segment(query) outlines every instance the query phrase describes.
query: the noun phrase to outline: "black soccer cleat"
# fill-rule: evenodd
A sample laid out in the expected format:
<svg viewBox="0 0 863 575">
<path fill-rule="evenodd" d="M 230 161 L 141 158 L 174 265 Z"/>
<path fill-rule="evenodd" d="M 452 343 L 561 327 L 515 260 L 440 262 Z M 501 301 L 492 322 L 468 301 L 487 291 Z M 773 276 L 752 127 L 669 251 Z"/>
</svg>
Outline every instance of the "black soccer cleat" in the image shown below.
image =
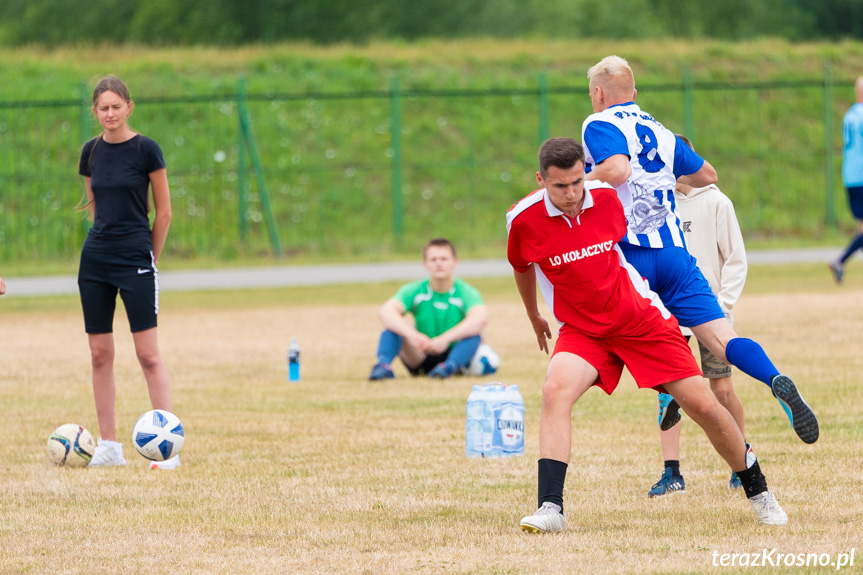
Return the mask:
<svg viewBox="0 0 863 575">
<path fill-rule="evenodd" d="M 670 429 L 681 420 L 680 409 L 679 405 L 676 401 L 670 394 L 660 393 L 658 397 L 658 423 L 661 430 L 666 431 Z"/>
<path fill-rule="evenodd" d="M 771 382 L 772 393 L 777 399 L 788 417 L 794 430 L 803 442 L 809 444 L 815 443 L 819 437 L 819 426 L 815 414 L 802 398 L 793 382 L 789 377 L 782 375 L 776 375 Z"/>
</svg>

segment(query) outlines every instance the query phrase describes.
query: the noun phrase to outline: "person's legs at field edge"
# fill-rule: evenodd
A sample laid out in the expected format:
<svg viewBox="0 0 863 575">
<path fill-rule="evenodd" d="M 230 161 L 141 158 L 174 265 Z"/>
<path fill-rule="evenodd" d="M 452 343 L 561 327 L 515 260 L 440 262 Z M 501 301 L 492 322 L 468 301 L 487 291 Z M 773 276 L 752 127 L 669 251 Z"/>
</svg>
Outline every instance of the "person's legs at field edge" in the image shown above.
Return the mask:
<svg viewBox="0 0 863 575">
<path fill-rule="evenodd" d="M 149 397 L 153 408 L 168 411 L 172 410 L 170 383 L 169 377 L 158 347 L 157 328 L 153 327 L 142 331 L 132 333 L 138 361 L 142 368 L 148 388 Z"/>
<path fill-rule="evenodd" d="M 744 438 L 745 438 L 744 412 L 742 403 L 733 386 L 732 378 L 729 376 L 720 378 L 708 378 L 711 389 L 719 402 L 731 414 Z"/>
<path fill-rule="evenodd" d="M 746 440 L 743 405 L 735 391 L 731 377 L 731 366 L 717 357 L 699 341 L 698 344 L 703 374 L 707 378 L 711 388 L 719 403 L 727 409 L 737 423 L 742 435 Z M 732 490 L 741 487 L 741 482 L 736 473 L 732 472 L 728 485 Z M 747 442 L 747 451 L 752 451 Z"/>
<path fill-rule="evenodd" d="M 717 452 L 729 465 L 732 471 L 737 472 L 746 468 L 746 451 L 745 442 L 739 429 L 727 409 L 721 406 L 711 391 L 703 382 L 701 377 L 696 376 L 664 384 L 666 391 L 673 396 L 686 414 L 703 429 Z"/>
<path fill-rule="evenodd" d="M 581 357 L 568 353 L 557 353 L 551 359 L 543 388 L 543 397 L 540 424 L 540 458 L 553 460 L 568 464 L 571 450 L 571 412 L 576 401 L 595 382 L 598 375 L 597 370 Z M 745 443 L 739 429 L 728 411 L 720 406 L 709 388 L 702 383 L 700 377 L 691 377 L 666 384 L 665 388 L 677 401 L 690 418 L 702 427 L 716 450 L 734 471 L 745 469 Z M 550 501 L 562 507 L 562 480 L 560 493 L 539 493 L 539 503 Z"/>
<path fill-rule="evenodd" d="M 410 341 L 390 330 L 384 330 L 380 336 L 376 357 L 378 362 L 371 369 L 370 380 L 391 379 L 395 377 L 392 367 L 392 363 L 396 357 L 400 357 L 402 361 L 409 370 L 417 368 L 426 360 L 427 356 L 424 352 L 412 345 Z"/>
<path fill-rule="evenodd" d="M 780 374 L 759 344 L 750 339 L 737 336 L 727 319 L 723 317 L 700 325 L 688 326 L 699 341 L 720 359 L 737 367 L 745 373 L 769 386 L 791 422 L 793 428 L 803 442 L 809 444 L 814 443 L 819 438 L 819 427 L 815 414 L 802 397 L 791 379 Z"/>
<path fill-rule="evenodd" d="M 688 326 L 698 340 L 718 358 L 737 367 L 745 373 L 769 386 L 773 376 L 780 374 L 758 343 L 738 336 L 727 319 L 723 317 L 693 326 Z M 734 339 L 746 342 L 747 353 L 741 353 L 736 362 L 729 360 L 726 355 L 728 344 Z"/>
<path fill-rule="evenodd" d="M 391 365 L 393 360 L 398 356 L 402 345 L 402 337 L 390 330 L 384 330 L 380 336 L 376 355 L 377 361 L 372 367 L 369 379 L 372 380 L 393 379 L 395 375 Z"/>
<path fill-rule="evenodd" d="M 132 334 L 138 360 L 144 373 L 148 388 L 148 392 L 153 409 L 159 409 L 172 412 L 170 381 L 166 368 L 158 347 L 157 327 L 146 329 Z M 178 453 L 167 460 L 158 462 L 150 462 L 150 469 L 173 470 L 180 466 L 180 458 Z"/>
<path fill-rule="evenodd" d="M 719 402 L 731 415 L 740 430 L 741 434 L 745 438 L 745 429 L 742 403 L 734 390 L 731 377 L 712 378 L 708 377 L 711 389 Z M 666 431 L 660 430 L 661 451 L 664 462 L 664 468 L 670 468 L 672 477 L 683 477 L 679 467 L 680 453 L 679 447 L 682 421 Z M 654 493 L 654 495 L 661 495 L 665 493 L 664 489 L 661 493 Z M 658 484 L 653 486 L 651 493 L 657 488 Z"/>
<path fill-rule="evenodd" d="M 731 371 L 728 364 L 720 365 L 717 360 L 704 346 L 699 344 L 702 368 L 713 392 L 720 404 L 728 410 L 740 430 L 741 434 L 745 440 L 744 412 L 742 404 L 734 389 L 731 377 L 723 374 Z M 680 448 L 681 422 L 666 431 L 660 430 L 661 450 L 664 462 L 664 469 L 671 468 L 671 478 L 680 477 L 680 483 L 683 484 L 682 475 L 679 464 L 680 454 Z M 664 477 L 658 483 L 654 485 L 648 495 L 653 496 L 662 495 L 666 492 L 660 484 Z M 731 482 L 735 482 L 735 476 L 733 476 Z M 723 377 L 715 377 L 721 373 Z"/>
<path fill-rule="evenodd" d="M 540 457 L 538 464 L 538 511 L 522 519 L 521 530 L 531 532 L 555 532 L 565 530 L 566 520 L 563 511 L 563 491 L 567 466 L 570 459 L 571 445 L 571 427 L 572 409 L 577 400 L 597 381 L 598 371 L 584 359 L 572 353 L 560 352 L 553 355 L 548 367 L 542 390 L 542 402 L 539 433 Z"/>
<path fill-rule="evenodd" d="M 569 464 L 571 452 L 571 427 L 572 409 L 577 400 L 591 387 L 598 377 L 598 371 L 584 359 L 571 353 L 561 352 L 554 355 L 550 361 L 542 391 L 542 401 L 539 437 L 541 459 L 550 459 Z"/>
<path fill-rule="evenodd" d="M 659 481 L 652 486 L 648 493 L 648 497 L 654 497 L 685 490 L 685 482 L 680 471 L 680 446 L 681 426 L 682 422 L 679 422 L 666 431 L 660 430 L 661 451 L 663 459 L 663 472 Z"/>
<path fill-rule="evenodd" d="M 543 397 L 540 424 L 540 460 L 538 466 L 538 502 L 540 508 L 537 513 L 522 520 L 522 529 L 533 531 L 560 531 L 566 526 L 563 518 L 563 491 L 566 470 L 571 450 L 571 410 L 575 403 L 596 380 L 599 372 L 582 358 L 570 353 L 556 353 L 550 362 L 543 388 Z M 704 430 L 717 452 L 741 478 L 748 497 L 762 496 L 767 490 L 766 482 L 756 461 L 747 470 L 746 463 L 746 446 L 739 429 L 728 411 L 720 405 L 711 391 L 697 375 L 665 384 L 665 389 L 676 399 L 688 416 Z M 549 516 L 539 514 L 550 503 L 558 513 L 560 523 L 551 523 L 552 529 L 544 529 L 548 524 L 542 522 Z M 529 523 L 537 520 L 541 523 L 536 527 Z M 778 505 L 770 495 L 772 504 Z M 759 516 L 764 521 L 760 511 Z"/>
<path fill-rule="evenodd" d="M 377 363 L 373 366 L 370 380 L 394 378 L 391 364 L 396 356 L 400 356 L 403 362 L 410 370 L 418 368 L 429 356 L 417 348 L 412 346 L 408 340 L 389 330 L 384 330 L 380 336 L 377 353 Z M 459 341 L 451 347 L 445 360 L 451 364 L 446 366 L 446 376 L 454 374 L 459 368 L 466 367 L 482 342 L 479 335 Z"/>
<path fill-rule="evenodd" d="M 93 390 L 99 428 L 99 445 L 90 465 L 101 466 L 107 457 L 108 464 L 124 464 L 121 446 L 117 442 L 115 410 L 116 387 L 113 369 L 114 353 L 113 333 L 102 334 L 88 334 L 91 355 Z M 171 410 L 170 384 L 166 368 L 161 358 L 157 341 L 157 329 L 156 327 L 132 334 L 137 356 L 147 383 L 149 395 L 153 409 Z M 106 454 L 101 453 L 106 450 Z"/>
<path fill-rule="evenodd" d="M 435 378 L 447 378 L 457 373 L 463 368 L 467 367 L 479 347 L 481 340 L 479 335 L 475 335 L 458 341 L 450 347 L 445 361 L 440 363 L 429 372 L 429 376 Z"/>
<path fill-rule="evenodd" d="M 122 465 L 126 464 L 122 451 L 122 444 L 116 441 L 115 397 L 116 393 L 113 369 L 114 353 L 114 345 L 113 334 L 109 333 L 88 333 L 88 340 L 91 353 L 92 381 L 99 433 L 97 444 L 88 466 L 92 468 Z"/>
<path fill-rule="evenodd" d="M 621 242 L 620 246 L 628 262 L 658 295 L 664 305 L 678 320 L 681 326 L 690 328 L 699 341 L 719 358 L 735 366 L 748 375 L 772 387 L 773 378 L 780 374 L 759 344 L 749 339 L 737 336 L 721 309 L 707 281 L 697 266 L 696 259 L 683 248 L 672 247 L 662 248 L 646 248 Z"/>
<path fill-rule="evenodd" d="M 410 368 L 415 368 L 421 365 L 428 356 L 425 352 L 416 347 L 412 346 L 406 338 L 401 338 L 402 342 L 400 348 L 399 356 L 404 364 Z"/>
<path fill-rule="evenodd" d="M 863 249 L 863 187 L 856 187 L 854 188 L 847 188 L 847 190 L 851 211 L 858 223 L 857 232 L 849 243 L 836 259 L 828 263 L 830 269 L 837 284 L 841 284 L 843 279 L 845 262 L 859 249 Z"/>
<path fill-rule="evenodd" d="M 712 378 L 708 376 L 708 381 L 713 392 L 720 404 L 727 409 L 734 419 L 738 426 L 745 440 L 746 437 L 745 432 L 743 408 L 742 404 L 734 389 L 731 377 L 726 377 Z M 733 489 L 739 488 L 741 486 L 739 478 L 736 473 L 732 472 L 728 486 Z M 747 442 L 747 450 L 750 446 Z"/>
<path fill-rule="evenodd" d="M 99 334 L 88 334 L 88 338 L 91 355 L 92 377 L 92 383 L 100 438 L 109 441 L 116 441 L 115 400 L 115 382 L 113 369 L 114 353 L 114 341 L 112 333 L 101 333 Z"/>
<path fill-rule="evenodd" d="M 693 377 L 664 384 L 665 389 L 678 401 L 685 413 L 703 429 L 717 452 L 729 465 L 732 471 L 737 474 L 746 495 L 757 514 L 761 523 L 773 525 L 783 525 L 787 523 L 787 516 L 767 487 L 766 479 L 762 473 L 758 462 L 753 456 L 750 463 L 747 459 L 747 447 L 740 431 L 727 409 L 720 405 L 714 394 L 703 383 L 699 377 Z"/>
</svg>

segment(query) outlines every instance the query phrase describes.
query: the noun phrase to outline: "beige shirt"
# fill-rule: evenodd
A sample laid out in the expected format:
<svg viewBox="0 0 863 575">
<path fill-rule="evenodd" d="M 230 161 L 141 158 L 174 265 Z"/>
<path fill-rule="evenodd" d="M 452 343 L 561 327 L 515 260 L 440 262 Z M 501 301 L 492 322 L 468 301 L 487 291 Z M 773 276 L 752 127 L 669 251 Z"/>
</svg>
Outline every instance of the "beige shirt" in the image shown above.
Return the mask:
<svg viewBox="0 0 863 575">
<path fill-rule="evenodd" d="M 733 323 L 732 309 L 742 293 L 748 268 L 743 239 L 731 200 L 714 185 L 701 188 L 693 188 L 687 196 L 675 191 L 675 196 L 688 251 L 695 257 L 698 266 L 717 298 L 721 308 L 728 318 Z"/>
</svg>

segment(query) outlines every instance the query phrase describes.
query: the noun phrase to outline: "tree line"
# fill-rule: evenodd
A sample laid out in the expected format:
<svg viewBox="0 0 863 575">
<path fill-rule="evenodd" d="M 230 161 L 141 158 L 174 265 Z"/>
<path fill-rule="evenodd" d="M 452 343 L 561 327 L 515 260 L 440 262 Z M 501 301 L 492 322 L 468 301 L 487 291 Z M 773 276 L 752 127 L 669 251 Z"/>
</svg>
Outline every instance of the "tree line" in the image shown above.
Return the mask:
<svg viewBox="0 0 863 575">
<path fill-rule="evenodd" d="M 71 44 L 128 43 L 153 46 L 192 45 L 236 46 L 247 44 L 304 41 L 322 44 L 347 42 L 360 44 L 371 40 L 475 37 L 572 39 L 596 37 L 628 39 L 675 38 L 710 38 L 736 40 L 767 36 L 786 38 L 794 41 L 863 38 L 863 0 L 721 0 L 463 0 L 426 0 L 419 2 L 398 0 L 94 0 L 86 3 L 73 0 L 4 0 L 0 6 L 0 46 L 38 45 L 52 47 Z"/>
</svg>

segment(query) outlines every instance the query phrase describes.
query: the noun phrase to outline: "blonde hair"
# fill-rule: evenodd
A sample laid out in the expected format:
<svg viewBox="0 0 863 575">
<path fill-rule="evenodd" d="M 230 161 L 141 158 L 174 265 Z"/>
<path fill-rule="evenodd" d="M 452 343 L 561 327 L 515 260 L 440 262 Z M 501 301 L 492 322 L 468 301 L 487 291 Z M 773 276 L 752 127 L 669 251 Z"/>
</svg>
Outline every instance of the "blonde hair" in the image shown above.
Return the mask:
<svg viewBox="0 0 863 575">
<path fill-rule="evenodd" d="M 634 73 L 626 60 L 613 54 L 604 58 L 588 70 L 587 75 L 591 89 L 598 84 L 608 95 L 611 99 L 627 101 L 631 99 L 635 89 Z"/>
</svg>

